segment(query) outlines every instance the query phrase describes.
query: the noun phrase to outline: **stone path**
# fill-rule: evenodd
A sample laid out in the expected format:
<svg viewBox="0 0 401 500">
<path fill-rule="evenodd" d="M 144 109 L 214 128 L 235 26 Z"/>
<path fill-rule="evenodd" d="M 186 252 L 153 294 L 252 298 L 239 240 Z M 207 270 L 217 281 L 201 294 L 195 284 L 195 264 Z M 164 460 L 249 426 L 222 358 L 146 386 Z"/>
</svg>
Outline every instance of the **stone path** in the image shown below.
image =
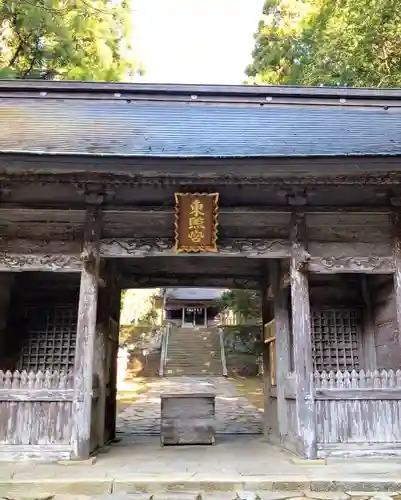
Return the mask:
<svg viewBox="0 0 401 500">
<path fill-rule="evenodd" d="M 235 384 L 222 377 L 188 377 L 169 377 L 157 379 L 150 382 L 148 392 L 139 396 L 132 405 L 123 410 L 117 417 L 117 437 L 126 438 L 132 435 L 158 435 L 160 431 L 160 393 L 165 392 L 181 393 L 210 392 L 216 393 L 216 432 L 227 434 L 262 434 L 263 415 L 249 402 L 247 398 L 237 392 Z"/>
<path fill-rule="evenodd" d="M 357 494 L 338 492 L 329 492 L 325 493 L 296 491 L 279 491 L 275 492 L 269 491 L 261 491 L 255 492 L 242 490 L 230 492 L 197 492 L 189 491 L 153 493 L 127 493 L 121 492 L 111 493 L 107 493 L 95 496 L 70 494 L 31 496 L 23 496 L 13 497 L 11 500 L 120 500 L 399 500 L 400 496 L 398 492 L 394 493 L 384 492 L 356 492 Z M 10 500 L 8 497 L 2 497 L 1 500 Z"/>
</svg>

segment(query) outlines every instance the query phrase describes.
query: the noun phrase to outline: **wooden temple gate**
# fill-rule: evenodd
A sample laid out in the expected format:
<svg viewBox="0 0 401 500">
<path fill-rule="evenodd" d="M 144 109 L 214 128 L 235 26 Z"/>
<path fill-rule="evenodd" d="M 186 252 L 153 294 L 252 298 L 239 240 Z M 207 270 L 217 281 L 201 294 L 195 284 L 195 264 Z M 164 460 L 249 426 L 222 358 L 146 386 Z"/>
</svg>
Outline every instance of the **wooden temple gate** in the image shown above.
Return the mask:
<svg viewBox="0 0 401 500">
<path fill-rule="evenodd" d="M 116 368 L 121 289 L 145 286 L 207 286 L 260 289 L 263 293 L 263 323 L 267 325 L 265 349 L 265 431 L 267 442 L 278 444 L 307 458 L 330 456 L 401 453 L 401 347 L 398 327 L 401 323 L 401 238 L 399 217 L 401 204 L 401 145 L 398 137 L 401 93 L 347 89 L 347 100 L 342 89 L 295 89 L 267 87 L 200 88 L 34 82 L 23 88 L 20 82 L 0 83 L 0 105 L 8 125 L 0 131 L 0 458 L 84 459 L 115 436 Z M 196 255 L 177 251 L 174 240 L 174 193 L 219 193 L 217 248 Z"/>
</svg>

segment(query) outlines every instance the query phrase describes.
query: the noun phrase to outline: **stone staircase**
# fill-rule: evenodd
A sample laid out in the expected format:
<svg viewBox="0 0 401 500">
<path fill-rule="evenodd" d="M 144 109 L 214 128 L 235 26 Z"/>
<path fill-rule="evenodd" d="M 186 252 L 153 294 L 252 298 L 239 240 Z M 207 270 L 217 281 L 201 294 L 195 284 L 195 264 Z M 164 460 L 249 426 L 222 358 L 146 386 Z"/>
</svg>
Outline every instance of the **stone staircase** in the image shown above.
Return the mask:
<svg viewBox="0 0 401 500">
<path fill-rule="evenodd" d="M 220 345 L 219 335 L 216 328 L 172 328 L 169 336 L 165 374 L 167 376 L 175 376 L 206 375 L 204 376 L 214 375 L 221 376 L 223 371 L 222 369 Z"/>
</svg>

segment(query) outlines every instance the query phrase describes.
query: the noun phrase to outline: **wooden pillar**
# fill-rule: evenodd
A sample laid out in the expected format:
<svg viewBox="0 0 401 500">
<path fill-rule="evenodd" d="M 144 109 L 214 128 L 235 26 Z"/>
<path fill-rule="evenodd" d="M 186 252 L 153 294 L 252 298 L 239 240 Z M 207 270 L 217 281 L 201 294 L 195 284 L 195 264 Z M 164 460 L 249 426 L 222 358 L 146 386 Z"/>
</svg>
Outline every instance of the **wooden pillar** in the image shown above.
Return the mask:
<svg viewBox="0 0 401 500">
<path fill-rule="evenodd" d="M 314 387 L 311 334 L 309 293 L 308 278 L 305 265 L 307 260 L 304 213 L 295 212 L 292 217 L 292 252 L 290 263 L 291 298 L 292 312 L 293 350 L 294 367 L 296 383 L 296 411 L 298 442 L 298 451 L 301 456 L 311 459 L 316 457 L 316 430 L 314 408 Z"/>
<path fill-rule="evenodd" d="M 394 236 L 394 286 L 396 306 L 396 310 L 398 330 L 398 338 L 400 338 L 401 332 L 401 214 L 397 213 L 395 216 L 394 227 L 395 225 Z"/>
<path fill-rule="evenodd" d="M 363 368 L 366 370 L 372 370 L 376 369 L 376 358 L 375 335 L 375 328 L 373 316 L 373 308 L 370 290 L 369 286 L 368 277 L 365 273 L 360 275 L 361 283 L 361 292 L 364 304 L 364 326 L 362 334 L 362 350 L 363 354 L 362 358 Z"/>
<path fill-rule="evenodd" d="M 116 438 L 116 419 L 117 397 L 117 364 L 119 345 L 119 324 L 121 308 L 121 290 L 117 282 L 115 264 L 113 262 L 110 271 L 110 281 L 111 285 L 110 296 L 109 319 L 110 327 L 108 333 L 107 362 L 107 372 L 106 411 L 105 418 L 106 422 L 105 435 L 105 443 Z"/>
<path fill-rule="evenodd" d="M 8 272 L 6 273 L 1 273 L 0 276 L 0 360 L 4 359 L 11 353 L 6 353 L 4 349 L 5 342 L 6 338 L 6 333 L 9 316 L 10 303 L 11 299 L 12 287 L 15 276 L 15 273 Z M 0 369 L 4 369 L 4 366 L 0 366 Z"/>
<path fill-rule="evenodd" d="M 277 400 L 278 426 L 280 442 L 284 444 L 289 433 L 288 411 L 285 391 L 287 378 L 290 371 L 290 331 L 288 303 L 288 289 L 280 288 L 282 272 L 279 260 L 271 260 L 269 267 L 270 280 L 271 280 L 274 299 L 274 312 L 276 336 L 276 366 Z"/>
<path fill-rule="evenodd" d="M 96 330 L 98 292 L 99 246 L 101 223 L 101 217 L 100 206 L 87 208 L 84 232 L 84 240 L 82 256 L 84 262 L 81 279 L 79 298 L 74 376 L 73 427 L 72 443 L 73 447 L 73 455 L 75 459 L 85 459 L 89 457 L 90 451 L 93 375 L 93 365 Z"/>
<path fill-rule="evenodd" d="M 264 404 L 263 427 L 264 436 L 268 438 L 271 436 L 273 428 L 273 419 L 275 417 L 272 413 L 272 403 L 270 391 L 271 389 L 271 378 L 270 355 L 270 344 L 266 343 L 263 343 L 263 384 Z M 266 284 L 262 289 L 261 293 L 262 301 L 262 315 L 263 341 L 264 339 L 264 327 L 272 318 L 270 305 L 268 299 L 268 287 Z"/>
<path fill-rule="evenodd" d="M 107 363 L 107 353 L 110 324 L 111 294 L 112 287 L 108 267 L 106 266 L 103 271 L 105 279 L 101 281 L 106 285 L 99 289 L 98 306 L 96 334 L 94 356 L 94 365 L 93 369 L 98 381 L 98 385 L 96 401 L 96 415 L 92 416 L 95 425 L 94 427 L 96 442 L 92 444 L 97 447 L 102 447 L 105 443 L 105 439 L 107 435 L 105 428 L 106 424 L 106 406 L 107 390 L 106 386 L 108 377 L 106 372 L 108 368 Z"/>
</svg>

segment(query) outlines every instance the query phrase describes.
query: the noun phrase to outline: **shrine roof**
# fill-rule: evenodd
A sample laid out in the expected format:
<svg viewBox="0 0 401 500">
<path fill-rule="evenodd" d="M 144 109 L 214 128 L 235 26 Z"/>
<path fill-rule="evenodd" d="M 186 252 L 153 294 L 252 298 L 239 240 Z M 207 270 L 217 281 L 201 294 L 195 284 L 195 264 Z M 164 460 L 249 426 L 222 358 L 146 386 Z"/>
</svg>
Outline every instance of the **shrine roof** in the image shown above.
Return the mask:
<svg viewBox="0 0 401 500">
<path fill-rule="evenodd" d="M 208 288 L 190 288 L 180 287 L 178 288 L 167 288 L 165 294 L 166 298 L 176 300 L 214 300 L 220 297 L 224 291 L 224 289 Z"/>
<path fill-rule="evenodd" d="M 0 81 L 0 152 L 57 155 L 193 158 L 198 157 L 232 158 L 251 157 L 308 157 L 401 155 L 401 89 L 365 89 L 306 87 L 160 85 L 146 84 L 117 84 L 73 82 L 17 81 Z"/>
</svg>

